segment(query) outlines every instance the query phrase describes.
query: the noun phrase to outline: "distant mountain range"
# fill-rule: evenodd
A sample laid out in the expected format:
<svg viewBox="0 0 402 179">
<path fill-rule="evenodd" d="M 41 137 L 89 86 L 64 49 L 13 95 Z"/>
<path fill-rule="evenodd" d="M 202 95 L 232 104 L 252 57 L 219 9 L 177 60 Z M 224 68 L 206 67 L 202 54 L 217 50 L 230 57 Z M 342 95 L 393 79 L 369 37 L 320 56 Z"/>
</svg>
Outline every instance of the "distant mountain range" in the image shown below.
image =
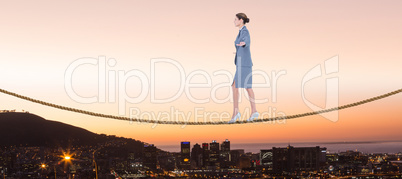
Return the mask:
<svg viewBox="0 0 402 179">
<path fill-rule="evenodd" d="M 141 151 L 145 143 L 137 140 L 94 133 L 82 128 L 77 127 L 67 124 L 55 121 L 47 120 L 37 115 L 29 113 L 19 112 L 7 112 L 3 113 L 0 113 L 0 146 L 33 146 L 56 147 L 77 146 L 94 145 L 108 141 L 118 139 L 127 141 L 127 146 L 136 151 Z"/>
</svg>

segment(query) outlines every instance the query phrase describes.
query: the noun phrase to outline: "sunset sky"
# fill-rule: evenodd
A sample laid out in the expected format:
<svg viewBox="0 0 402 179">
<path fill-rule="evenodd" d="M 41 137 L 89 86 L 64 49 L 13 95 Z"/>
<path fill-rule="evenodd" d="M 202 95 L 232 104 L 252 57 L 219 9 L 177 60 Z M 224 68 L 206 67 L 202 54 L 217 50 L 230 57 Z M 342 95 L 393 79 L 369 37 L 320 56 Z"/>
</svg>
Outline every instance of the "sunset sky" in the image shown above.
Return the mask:
<svg viewBox="0 0 402 179">
<path fill-rule="evenodd" d="M 257 100 L 269 99 L 255 105 L 262 116 L 286 114 L 290 115 L 313 111 L 302 97 L 302 89 L 309 102 L 323 109 L 333 107 L 325 105 L 327 100 L 335 99 L 339 105 L 351 103 L 393 91 L 402 87 L 402 1 L 397 0 L 383 1 L 348 1 L 344 0 L 318 1 L 187 1 L 183 0 L 169 1 L 17 1 L 2 2 L 0 6 L 0 88 L 37 99 L 61 105 L 105 114 L 129 116 L 130 110 L 139 109 L 142 116 L 151 117 L 170 113 L 172 109 L 179 111 L 193 122 L 197 109 L 200 116 L 213 113 L 223 116 L 222 120 L 229 121 L 233 111 L 231 84 L 235 73 L 234 54 L 235 50 L 234 41 L 240 29 L 233 23 L 236 13 L 243 12 L 250 18 L 250 23 L 246 25 L 250 33 L 251 56 L 254 64 L 253 86 Z M 51 120 L 58 121 L 80 127 L 96 133 L 127 137 L 158 145 L 178 144 L 182 141 L 189 141 L 193 144 L 229 139 L 232 143 L 271 142 L 302 142 L 376 140 L 396 140 L 401 138 L 402 112 L 402 93 L 375 102 L 339 111 L 337 120 L 333 121 L 320 115 L 306 117 L 273 123 L 257 123 L 238 125 L 193 126 L 141 124 L 83 115 L 53 108 L 22 100 L 0 93 L 1 109 L 25 110 Z M 103 65 L 106 77 L 100 84 L 106 90 L 99 94 L 99 68 L 102 64 L 78 66 L 72 73 L 71 85 L 76 95 L 84 97 L 99 97 L 96 102 L 84 103 L 71 96 L 66 88 L 66 75 L 73 62 L 82 58 L 93 59 L 105 58 L 108 63 Z M 246 91 L 240 88 L 241 100 L 239 105 L 243 121 L 248 118 L 251 110 Z M 338 79 L 338 95 L 326 96 L 328 78 Z M 309 81 L 302 87 L 303 78 L 317 65 L 321 67 L 322 75 Z M 328 64 L 331 69 L 337 68 L 337 73 L 326 74 L 325 61 L 334 58 L 338 59 L 338 63 Z M 157 99 L 167 99 L 179 94 L 174 100 L 159 103 L 152 100 L 152 92 Z M 152 65 L 154 59 L 164 59 L 174 63 L 162 62 Z M 186 82 L 201 83 L 200 87 L 189 87 Z M 274 83 L 273 73 L 277 75 L 282 73 Z M 150 89 L 153 76 L 155 91 Z M 139 75 L 124 79 L 127 74 Z M 195 99 L 204 99 L 210 101 L 200 102 Z M 181 82 L 186 90 L 181 90 Z M 125 101 L 125 96 L 133 101 Z M 208 121 L 211 116 L 205 116 Z"/>
</svg>

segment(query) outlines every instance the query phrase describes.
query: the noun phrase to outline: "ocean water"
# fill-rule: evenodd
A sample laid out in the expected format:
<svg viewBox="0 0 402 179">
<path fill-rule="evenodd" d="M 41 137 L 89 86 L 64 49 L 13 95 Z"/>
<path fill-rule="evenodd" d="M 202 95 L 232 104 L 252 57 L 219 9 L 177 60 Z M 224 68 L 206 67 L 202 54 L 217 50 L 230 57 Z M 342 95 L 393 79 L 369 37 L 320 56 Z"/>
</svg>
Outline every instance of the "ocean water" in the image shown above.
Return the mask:
<svg viewBox="0 0 402 179">
<path fill-rule="evenodd" d="M 294 147 L 316 147 L 314 146 L 326 147 L 328 152 L 335 153 L 344 152 L 348 150 L 358 151 L 369 154 L 370 153 L 390 153 L 388 154 L 402 152 L 402 141 L 375 141 L 373 142 L 323 142 L 317 143 L 313 142 L 295 143 L 246 143 L 248 144 L 242 143 L 231 143 L 230 150 L 240 149 L 244 149 L 245 152 L 259 153 L 263 149 L 272 149 L 272 147 L 287 147 L 289 144 Z M 177 145 L 165 145 L 155 146 L 163 150 L 171 152 L 180 152 L 180 143 Z M 195 145 L 191 143 L 191 148 Z"/>
</svg>

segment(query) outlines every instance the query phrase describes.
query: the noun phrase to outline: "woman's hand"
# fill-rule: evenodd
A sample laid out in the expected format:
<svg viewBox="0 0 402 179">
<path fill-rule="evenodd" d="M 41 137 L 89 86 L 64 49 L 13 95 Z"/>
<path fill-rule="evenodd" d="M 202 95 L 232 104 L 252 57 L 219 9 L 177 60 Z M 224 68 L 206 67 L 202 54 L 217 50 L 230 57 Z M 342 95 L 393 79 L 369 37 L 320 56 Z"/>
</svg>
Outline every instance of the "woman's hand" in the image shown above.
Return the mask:
<svg viewBox="0 0 402 179">
<path fill-rule="evenodd" d="M 244 46 L 245 44 L 245 42 L 239 42 L 241 43 L 235 45 L 239 46 Z"/>
</svg>

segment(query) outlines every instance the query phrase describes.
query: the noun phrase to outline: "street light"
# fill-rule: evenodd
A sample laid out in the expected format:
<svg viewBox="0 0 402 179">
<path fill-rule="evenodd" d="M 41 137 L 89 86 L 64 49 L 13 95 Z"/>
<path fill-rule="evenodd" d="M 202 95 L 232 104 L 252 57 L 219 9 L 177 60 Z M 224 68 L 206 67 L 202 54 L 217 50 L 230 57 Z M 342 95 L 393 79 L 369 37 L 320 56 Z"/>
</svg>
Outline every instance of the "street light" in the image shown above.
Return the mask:
<svg viewBox="0 0 402 179">
<path fill-rule="evenodd" d="M 46 164 L 41 163 L 43 164 L 40 165 L 41 169 L 41 175 L 43 175 L 43 170 L 47 169 L 46 168 Z"/>
<path fill-rule="evenodd" d="M 63 162 L 64 160 L 64 169 L 68 170 L 67 171 L 67 175 L 69 179 L 70 178 L 69 165 L 70 164 L 72 164 L 72 161 L 70 161 L 74 158 L 70 157 L 74 154 L 66 153 L 63 152 L 63 154 L 61 157 Z"/>
<path fill-rule="evenodd" d="M 97 149 L 93 151 L 93 160 L 95 167 L 96 179 L 98 179 L 98 169 L 97 164 L 95 160 L 95 152 L 100 149 Z"/>
<path fill-rule="evenodd" d="M 97 165 L 95 160 L 93 160 L 93 161 L 95 165 L 96 179 L 98 179 L 98 170 L 97 172 L 98 168 L 97 170 Z"/>
<path fill-rule="evenodd" d="M 56 166 L 55 162 L 51 163 L 53 164 L 53 166 L 55 174 L 55 179 L 57 178 L 56 167 Z M 46 169 L 49 165 L 43 163 L 43 164 L 40 165 L 40 166 L 42 169 Z"/>
<path fill-rule="evenodd" d="M 40 168 L 43 170 L 49 167 L 49 166 L 53 166 L 55 177 L 54 177 L 55 179 L 57 178 L 57 174 L 56 165 L 60 165 L 62 161 L 63 163 L 63 160 L 65 164 L 64 167 L 67 167 L 67 172 L 69 172 L 68 165 L 70 163 L 72 163 L 73 158 L 71 157 L 75 154 L 68 153 L 64 153 L 63 151 L 63 154 L 58 156 L 60 160 L 59 161 L 55 161 L 48 163 L 42 163 L 40 164 Z M 69 176 L 69 173 L 68 174 Z"/>
</svg>

